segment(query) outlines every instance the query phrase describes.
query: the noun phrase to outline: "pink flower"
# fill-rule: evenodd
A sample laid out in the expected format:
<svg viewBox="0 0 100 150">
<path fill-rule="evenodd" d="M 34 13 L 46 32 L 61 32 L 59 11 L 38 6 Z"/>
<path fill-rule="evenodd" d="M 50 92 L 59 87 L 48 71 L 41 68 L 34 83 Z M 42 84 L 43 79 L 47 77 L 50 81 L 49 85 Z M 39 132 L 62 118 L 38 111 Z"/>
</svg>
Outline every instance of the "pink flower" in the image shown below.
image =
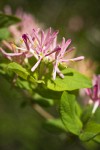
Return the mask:
<svg viewBox="0 0 100 150">
<path fill-rule="evenodd" d="M 93 87 L 91 89 L 87 88 L 89 89 L 85 89 L 86 93 L 90 98 L 90 101 L 91 99 L 94 104 L 94 106 L 92 112 L 92 113 L 96 113 L 95 112 L 97 108 L 100 104 L 100 75 L 96 76 L 94 76 L 93 81 Z"/>
<path fill-rule="evenodd" d="M 53 66 L 53 80 L 57 79 L 56 78 L 56 74 L 57 74 L 62 78 L 64 78 L 64 76 L 60 70 L 59 68 L 59 64 L 63 65 L 64 64 L 73 61 L 79 61 L 84 59 L 84 56 L 82 56 L 75 58 L 70 59 L 66 58 L 67 54 L 74 50 L 74 48 L 68 48 L 71 42 L 71 41 L 69 38 L 66 42 L 64 37 L 61 44 L 58 44 L 57 41 L 57 37 L 58 31 L 52 32 L 50 27 L 47 31 L 40 30 L 39 27 L 37 30 L 33 29 L 33 31 L 32 35 L 27 34 L 27 33 L 22 35 L 22 44 L 18 44 L 22 46 L 19 47 L 13 44 L 12 45 L 12 53 L 9 53 L 5 52 L 1 47 L 0 49 L 4 56 L 5 56 L 9 59 L 13 61 L 17 61 L 17 62 L 22 64 L 25 60 L 29 61 L 27 60 L 31 57 L 35 57 L 37 61 L 33 66 L 31 69 L 32 72 L 34 72 L 37 68 L 41 62 L 41 61 L 45 59 L 49 62 L 52 62 Z"/>
<path fill-rule="evenodd" d="M 8 53 L 0 47 L 0 50 L 3 55 L 11 61 L 15 61 L 19 63 L 22 63 L 25 57 L 26 53 L 26 49 L 24 48 L 17 47 L 15 44 L 11 43 L 11 50 L 10 48 L 11 52 L 9 53 Z M 10 46 L 9 45 L 9 47 L 10 47 Z"/>
<path fill-rule="evenodd" d="M 64 78 L 64 76 L 61 72 L 58 67 L 59 65 L 60 64 L 67 63 L 71 61 L 79 61 L 84 59 L 84 56 L 82 56 L 75 58 L 71 59 L 67 59 L 66 56 L 69 52 L 73 51 L 75 49 L 73 47 L 68 49 L 69 46 L 71 42 L 71 39 L 68 39 L 66 42 L 64 37 L 60 46 L 58 46 L 62 49 L 61 50 L 55 53 L 55 60 L 53 72 L 53 78 L 55 81 L 56 77 L 56 73 L 58 73 L 61 78 Z"/>
<path fill-rule="evenodd" d="M 42 29 L 40 32 L 40 29 L 36 29 L 38 30 L 33 29 L 33 34 L 34 35 L 30 36 L 27 34 L 25 34 L 22 36 L 26 46 L 27 50 L 31 51 L 31 53 L 32 51 L 37 60 L 37 62 L 31 69 L 32 72 L 35 71 L 35 70 L 39 65 L 43 58 L 46 57 L 48 60 L 48 56 L 60 50 L 61 49 L 60 47 L 56 45 L 54 49 L 52 49 L 50 48 L 52 44 L 58 33 L 58 31 L 53 32 L 52 34 L 51 29 L 51 28 L 46 32 L 45 33 Z M 29 44 L 28 42 L 29 40 Z"/>
</svg>

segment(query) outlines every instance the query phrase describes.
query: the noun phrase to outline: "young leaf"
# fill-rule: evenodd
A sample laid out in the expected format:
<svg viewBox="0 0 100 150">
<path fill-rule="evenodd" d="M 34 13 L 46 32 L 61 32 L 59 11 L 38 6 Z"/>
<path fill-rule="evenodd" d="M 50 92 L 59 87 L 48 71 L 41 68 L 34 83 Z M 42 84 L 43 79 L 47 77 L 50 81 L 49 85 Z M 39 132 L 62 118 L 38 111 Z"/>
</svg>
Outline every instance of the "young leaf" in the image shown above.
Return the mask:
<svg viewBox="0 0 100 150">
<path fill-rule="evenodd" d="M 80 135 L 80 139 L 83 141 L 88 141 L 94 138 L 98 135 L 100 135 L 100 124 L 97 123 L 93 121 L 89 121 L 84 128 L 82 133 Z"/>
<path fill-rule="evenodd" d="M 90 88 L 92 85 L 91 81 L 89 80 L 91 79 L 89 79 L 80 73 L 70 68 L 68 68 L 62 71 L 62 72 L 64 75 L 65 76 L 64 79 L 62 79 L 59 77 L 57 77 L 55 81 L 54 81 L 50 79 L 47 81 L 47 87 L 52 90 L 57 91 L 63 91 L 67 90 L 69 91 L 78 89 L 83 88 Z"/>
<path fill-rule="evenodd" d="M 0 28 L 8 27 L 9 26 L 13 24 L 15 24 L 21 21 L 20 19 L 15 16 L 3 14 L 4 13 L 0 13 Z"/>
<path fill-rule="evenodd" d="M 66 92 L 63 92 L 61 99 L 60 108 L 60 110 L 61 118 L 66 128 L 67 129 L 71 132 L 76 135 L 79 135 L 82 129 L 82 123 L 79 117 L 79 112 L 78 114 L 79 109 L 77 109 L 77 104 L 76 104 L 77 102 L 75 100 L 75 96 Z"/>
</svg>

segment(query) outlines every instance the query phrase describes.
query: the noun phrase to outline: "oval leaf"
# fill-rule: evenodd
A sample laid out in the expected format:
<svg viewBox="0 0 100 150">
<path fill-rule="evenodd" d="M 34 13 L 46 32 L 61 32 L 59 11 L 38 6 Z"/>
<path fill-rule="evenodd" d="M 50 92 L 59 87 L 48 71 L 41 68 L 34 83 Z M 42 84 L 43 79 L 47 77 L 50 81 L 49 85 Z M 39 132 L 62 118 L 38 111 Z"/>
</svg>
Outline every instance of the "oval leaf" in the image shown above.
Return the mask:
<svg viewBox="0 0 100 150">
<path fill-rule="evenodd" d="M 64 75 L 65 76 L 64 79 L 62 79 L 59 77 L 57 77 L 55 81 L 49 79 L 47 82 L 47 87 L 52 90 L 57 91 L 63 91 L 67 90 L 69 91 L 78 89 L 83 88 L 90 88 L 92 85 L 91 81 L 89 80 L 91 79 L 89 79 L 80 73 L 70 68 L 68 68 L 62 71 L 62 72 Z"/>
<path fill-rule="evenodd" d="M 78 135 L 79 135 L 82 129 L 82 123 L 79 117 L 79 112 L 78 114 L 79 109 L 77 109 L 77 105 L 75 100 L 75 96 L 66 92 L 63 92 L 61 99 L 60 108 L 60 110 L 61 118 L 66 128 L 67 129 L 72 133 Z"/>
<path fill-rule="evenodd" d="M 28 71 L 19 64 L 18 64 L 14 62 L 11 63 L 10 63 L 7 65 L 7 69 L 9 69 L 17 74 L 19 74 L 17 75 L 24 79 L 28 81 L 35 82 L 39 83 L 38 82 L 38 81 L 33 78 Z M 40 81 L 39 80 L 39 82 L 40 82 Z"/>
</svg>

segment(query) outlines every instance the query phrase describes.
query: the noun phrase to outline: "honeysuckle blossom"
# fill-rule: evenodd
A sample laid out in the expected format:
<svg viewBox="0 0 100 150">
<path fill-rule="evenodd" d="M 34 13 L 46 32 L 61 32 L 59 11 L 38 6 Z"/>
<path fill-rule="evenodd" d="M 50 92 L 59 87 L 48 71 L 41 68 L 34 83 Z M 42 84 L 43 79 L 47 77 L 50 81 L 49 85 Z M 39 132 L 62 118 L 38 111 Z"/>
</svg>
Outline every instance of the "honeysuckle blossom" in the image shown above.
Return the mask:
<svg viewBox="0 0 100 150">
<path fill-rule="evenodd" d="M 12 43 L 10 44 L 11 46 L 11 53 L 9 53 L 5 52 L 1 47 L 0 50 L 4 56 L 8 58 L 10 60 L 15 61 L 15 58 L 17 58 L 18 61 L 16 62 L 21 62 L 18 59 L 19 58 L 20 60 L 19 56 L 22 56 L 23 58 L 23 60 L 27 58 L 29 58 L 33 56 L 37 59 L 37 63 L 33 66 L 31 70 L 32 72 L 35 71 L 35 70 L 38 66 L 42 59 L 45 57 L 48 59 L 49 59 L 48 56 L 55 52 L 60 50 L 60 47 L 56 45 L 55 46 L 53 49 L 51 49 L 51 45 L 56 37 L 58 33 L 58 31 L 53 32 L 52 34 L 51 29 L 51 28 L 46 32 L 42 31 L 44 30 L 36 29 L 38 30 L 33 29 L 33 35 L 31 36 L 28 34 L 24 34 L 22 35 L 21 44 L 20 44 L 21 46 L 19 47 Z"/>
<path fill-rule="evenodd" d="M 68 48 L 71 42 L 71 41 L 69 38 L 66 42 L 64 37 L 61 44 L 59 44 L 57 43 L 57 39 L 58 31 L 56 31 L 52 32 L 50 27 L 47 31 L 40 30 L 39 27 L 36 31 L 36 29 L 33 29 L 33 31 L 31 35 L 28 33 L 26 33 L 22 35 L 21 44 L 19 44 L 19 46 L 14 45 L 16 44 L 11 44 L 11 53 L 9 53 L 5 52 L 1 47 L 0 50 L 4 56 L 11 60 L 11 61 L 15 61 L 21 64 L 27 60 L 27 63 L 30 57 L 35 57 L 37 61 L 36 64 L 33 65 L 31 69 L 32 72 L 34 72 L 37 68 L 41 62 L 41 61 L 46 59 L 48 62 L 52 62 L 53 66 L 53 71 L 52 76 L 53 74 L 53 80 L 57 79 L 56 78 L 56 74 L 57 74 L 62 78 L 64 78 L 64 76 L 60 70 L 59 68 L 59 64 L 63 65 L 64 64 L 68 65 L 68 62 L 73 61 L 79 61 L 84 59 L 84 56 L 82 56 L 75 58 L 69 59 L 67 58 L 67 54 L 74 50 L 74 47 L 70 48 Z"/>
<path fill-rule="evenodd" d="M 0 50 L 3 55 L 11 61 L 14 61 L 21 64 L 23 63 L 25 59 L 27 59 L 30 55 L 30 50 L 29 52 L 23 43 L 23 47 L 19 47 L 14 44 L 15 43 L 11 43 L 10 42 L 9 47 L 10 52 L 9 53 L 4 50 L 4 49 L 0 47 Z"/>
<path fill-rule="evenodd" d="M 66 42 L 64 37 L 60 46 L 58 46 L 62 49 L 61 50 L 55 53 L 55 60 L 53 72 L 53 78 L 55 81 L 56 77 L 56 73 L 58 73 L 61 78 L 64 78 L 64 76 L 61 72 L 58 67 L 59 65 L 60 64 L 67 63 L 71 61 L 79 61 L 84 59 L 84 56 L 81 56 L 76 58 L 68 59 L 66 58 L 67 54 L 74 50 L 74 47 L 70 48 L 68 48 L 71 42 L 71 39 L 68 39 Z"/>
<path fill-rule="evenodd" d="M 24 57 L 24 52 L 21 52 L 19 47 L 18 47 L 13 44 L 11 44 L 12 46 L 10 47 L 12 47 L 11 51 L 13 52 L 9 53 L 8 53 L 0 47 L 0 50 L 3 55 L 11 61 L 15 61 L 19 63 L 20 63 L 20 59 L 23 59 L 19 57 L 22 57 L 20 56 Z"/>
<path fill-rule="evenodd" d="M 56 45 L 57 46 L 53 49 L 50 48 L 51 45 L 56 37 L 58 33 L 58 31 L 53 32 L 52 34 L 51 29 L 51 27 L 47 32 L 46 34 L 42 29 L 40 32 L 40 29 L 36 29 L 38 30 L 33 29 L 33 35 L 32 37 L 26 34 L 25 34 L 22 36 L 26 46 L 29 51 L 33 52 L 33 55 L 36 57 L 37 61 L 37 62 L 31 69 L 32 72 L 35 71 L 35 70 L 38 66 L 43 58 L 46 57 L 48 60 L 48 56 L 52 54 L 53 53 L 57 52 L 61 49 L 60 47 Z M 29 40 L 29 45 L 28 43 Z"/>
<path fill-rule="evenodd" d="M 92 102 L 94 104 L 93 108 L 92 113 L 95 113 L 96 110 L 100 104 L 100 75 L 96 76 L 94 76 L 93 81 L 93 87 L 90 89 L 91 88 L 85 89 L 86 93 L 90 98 L 90 101 L 88 102 Z"/>
</svg>

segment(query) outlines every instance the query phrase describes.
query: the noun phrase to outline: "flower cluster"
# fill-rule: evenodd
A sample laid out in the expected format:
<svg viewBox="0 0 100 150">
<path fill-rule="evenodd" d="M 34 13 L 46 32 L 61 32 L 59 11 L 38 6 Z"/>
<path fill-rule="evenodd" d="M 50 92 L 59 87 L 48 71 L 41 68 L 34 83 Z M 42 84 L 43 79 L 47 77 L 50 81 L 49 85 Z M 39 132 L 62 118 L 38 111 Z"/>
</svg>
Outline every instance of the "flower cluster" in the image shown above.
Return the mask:
<svg viewBox="0 0 100 150">
<path fill-rule="evenodd" d="M 61 44 L 57 43 L 57 39 L 58 31 L 52 32 L 51 28 L 46 31 L 45 31 L 38 29 L 33 29 L 32 35 L 28 34 L 23 34 L 22 37 L 22 44 L 19 44 L 22 46 L 19 46 L 19 47 L 14 44 L 11 44 L 12 48 L 12 53 L 9 53 L 5 52 L 1 47 L 0 49 L 3 55 L 7 57 L 9 59 L 13 61 L 15 61 L 15 57 L 18 63 L 25 61 L 25 59 L 29 59 L 31 57 L 35 57 L 37 60 L 36 64 L 32 66 L 31 71 L 34 72 L 39 65 L 42 60 L 47 59 L 47 61 L 52 62 L 53 66 L 53 80 L 57 79 L 56 78 L 56 74 L 57 74 L 62 78 L 64 78 L 64 76 L 61 72 L 59 68 L 59 64 L 66 64 L 70 62 L 71 61 L 79 61 L 84 59 L 84 56 L 76 57 L 78 58 L 68 59 L 66 58 L 67 54 L 74 50 L 74 48 L 69 48 L 69 46 L 71 42 L 71 41 L 69 38 L 66 42 L 65 39 L 66 38 L 63 38 Z"/>
<path fill-rule="evenodd" d="M 93 81 L 93 87 L 91 89 L 89 88 L 85 90 L 87 95 L 90 97 L 90 101 L 91 103 L 91 99 L 94 104 L 94 106 L 92 112 L 92 113 L 96 113 L 95 112 L 97 108 L 100 104 L 100 75 L 96 76 L 94 76 Z"/>
</svg>

